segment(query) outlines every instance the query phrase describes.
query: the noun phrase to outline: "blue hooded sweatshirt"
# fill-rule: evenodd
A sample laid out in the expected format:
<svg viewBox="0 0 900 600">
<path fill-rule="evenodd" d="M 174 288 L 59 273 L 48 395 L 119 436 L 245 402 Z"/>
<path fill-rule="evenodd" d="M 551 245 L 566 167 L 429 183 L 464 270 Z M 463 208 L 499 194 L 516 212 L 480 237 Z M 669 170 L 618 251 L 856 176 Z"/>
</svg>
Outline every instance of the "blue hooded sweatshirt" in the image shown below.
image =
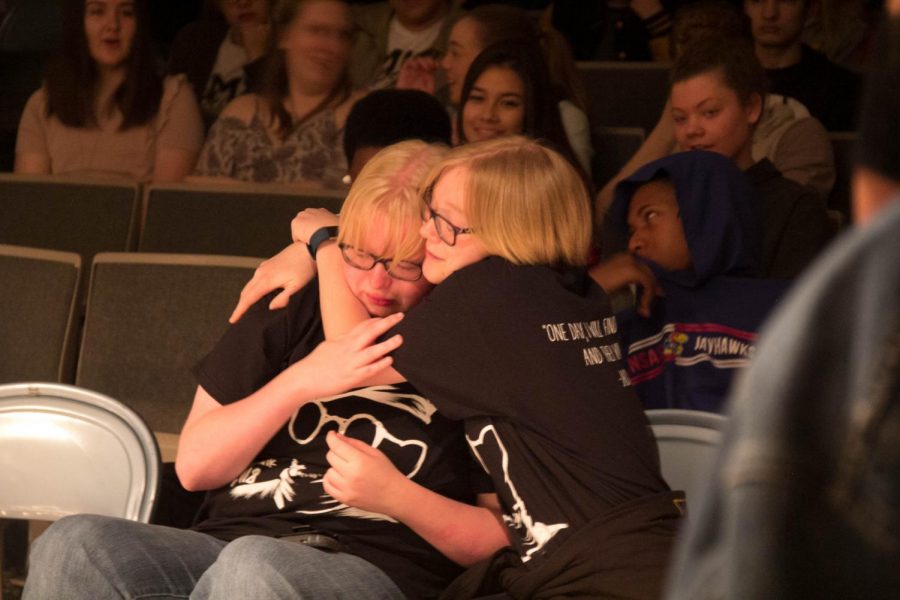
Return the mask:
<svg viewBox="0 0 900 600">
<path fill-rule="evenodd" d="M 748 365 L 753 352 L 757 329 L 787 288 L 787 282 L 759 278 L 759 207 L 747 176 L 723 155 L 704 151 L 690 151 L 671 155 L 646 165 L 617 186 L 610 216 L 615 227 L 627 232 L 628 207 L 634 193 L 641 185 L 660 177 L 666 177 L 674 187 L 685 235 L 692 260 L 692 269 L 668 271 L 647 260 L 656 275 L 665 294 L 654 303 L 649 319 L 629 310 L 617 316 L 630 378 L 646 408 L 681 408 L 720 412 L 735 370 Z"/>
</svg>

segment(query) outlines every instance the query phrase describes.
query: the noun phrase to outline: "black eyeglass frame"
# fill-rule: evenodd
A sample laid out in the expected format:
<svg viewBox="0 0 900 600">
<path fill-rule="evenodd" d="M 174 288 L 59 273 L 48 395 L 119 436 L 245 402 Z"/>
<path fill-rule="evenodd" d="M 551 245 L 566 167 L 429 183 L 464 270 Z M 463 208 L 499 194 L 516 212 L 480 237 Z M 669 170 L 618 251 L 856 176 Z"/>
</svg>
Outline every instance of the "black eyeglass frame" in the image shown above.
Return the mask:
<svg viewBox="0 0 900 600">
<path fill-rule="evenodd" d="M 431 206 L 431 201 L 433 192 L 434 184 L 426 188 L 422 196 L 424 208 L 427 213 L 423 213 L 423 221 L 431 220 L 439 239 L 444 243 L 450 246 L 455 246 L 459 234 L 470 234 L 474 233 L 474 229 L 470 227 L 461 228 L 456 226 L 445 217 L 434 210 Z M 449 229 L 451 233 L 451 237 L 448 241 L 442 234 L 442 230 L 441 223 L 445 224 Z"/>
<path fill-rule="evenodd" d="M 338 245 L 345 263 L 354 268 L 365 271 L 371 271 L 377 264 L 381 264 L 389 276 L 399 281 L 412 282 L 420 281 L 423 276 L 421 264 L 408 261 L 398 261 L 418 268 L 418 276 L 412 279 L 398 276 L 391 270 L 394 264 L 392 259 L 382 258 L 368 252 L 363 251 L 351 245 L 344 243 L 339 243 Z M 347 250 L 352 250 L 371 259 L 371 265 L 367 266 L 363 266 L 354 262 L 348 254 Z"/>
</svg>

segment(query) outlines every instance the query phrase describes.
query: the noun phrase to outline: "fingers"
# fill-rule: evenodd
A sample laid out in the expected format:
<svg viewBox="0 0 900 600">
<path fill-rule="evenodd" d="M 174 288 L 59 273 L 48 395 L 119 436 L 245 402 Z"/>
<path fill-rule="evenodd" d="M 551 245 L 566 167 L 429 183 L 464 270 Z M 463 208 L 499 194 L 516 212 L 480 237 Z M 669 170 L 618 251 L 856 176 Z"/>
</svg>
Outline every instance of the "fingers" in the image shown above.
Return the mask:
<svg viewBox="0 0 900 600">
<path fill-rule="evenodd" d="M 400 322 L 404 318 L 404 313 L 399 312 L 382 318 L 371 318 L 364 321 L 355 326 L 347 335 L 359 338 L 365 346 L 370 344 Z"/>
<path fill-rule="evenodd" d="M 326 459 L 330 466 L 339 470 L 346 468 L 350 461 L 354 453 L 354 449 L 348 445 L 342 440 L 333 431 L 326 434 L 326 440 L 329 450 L 326 455 Z"/>
<path fill-rule="evenodd" d="M 245 285 L 240 294 L 238 303 L 229 317 L 229 322 L 233 324 L 237 322 L 250 306 L 252 306 L 261 296 L 256 289 L 256 274 L 246 285 Z"/>
<path fill-rule="evenodd" d="M 326 471 L 326 472 L 323 478 L 323 489 L 326 493 L 340 502 L 344 502 L 343 483 L 343 479 L 335 469 L 331 468 Z"/>
<path fill-rule="evenodd" d="M 330 432 L 327 439 L 334 440 L 335 446 L 332 448 L 341 448 L 351 451 L 355 451 L 372 456 L 377 455 L 379 451 L 366 442 L 337 432 Z M 330 442 L 328 446 L 332 447 Z"/>
<path fill-rule="evenodd" d="M 297 283 L 292 281 L 284 285 L 282 291 L 272 299 L 269 305 L 270 310 L 275 310 L 285 308 L 288 304 L 291 296 L 299 291 L 300 287 Z"/>
</svg>

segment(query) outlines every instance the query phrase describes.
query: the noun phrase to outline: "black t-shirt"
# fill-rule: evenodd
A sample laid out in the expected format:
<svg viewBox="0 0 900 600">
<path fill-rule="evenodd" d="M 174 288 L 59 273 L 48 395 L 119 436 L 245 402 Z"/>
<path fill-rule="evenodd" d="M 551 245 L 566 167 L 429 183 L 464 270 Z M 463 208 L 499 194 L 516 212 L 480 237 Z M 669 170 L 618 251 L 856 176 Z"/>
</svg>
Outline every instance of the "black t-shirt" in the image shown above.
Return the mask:
<svg viewBox="0 0 900 600">
<path fill-rule="evenodd" d="M 828 131 L 855 131 L 858 122 L 861 81 L 858 75 L 828 60 L 825 55 L 804 45 L 802 57 L 798 63 L 781 69 L 767 69 L 766 73 L 769 79 L 771 92 L 794 98 L 804 104 L 813 116 L 822 122 Z"/>
<path fill-rule="evenodd" d="M 193 529 L 227 540 L 254 533 L 279 537 L 292 534 L 296 525 L 307 524 L 340 540 L 348 550 L 378 566 L 411 598 L 435 597 L 461 569 L 407 527 L 386 517 L 342 505 L 324 492 L 321 479 L 327 469 L 325 433 L 346 426 L 345 434 L 378 447 L 403 472 L 418 483 L 445 496 L 465 502 L 473 502 L 473 484 L 470 478 L 482 470 L 471 461 L 460 424 L 437 414 L 434 406 L 409 384 L 364 388 L 305 404 L 264 447 L 251 465 L 229 485 L 208 492 Z M 294 296 L 285 310 L 269 311 L 270 296 L 255 304 L 194 369 L 201 386 L 222 405 L 235 402 L 253 393 L 293 363 L 305 357 L 323 338 L 316 281 Z"/>
<path fill-rule="evenodd" d="M 468 443 L 492 477 L 518 553 L 525 563 L 543 555 L 594 517 L 623 502 L 669 489 L 659 473 L 657 449 L 639 401 L 629 386 L 619 347 L 615 321 L 605 293 L 580 270 L 558 272 L 543 266 L 517 266 L 493 256 L 453 274 L 407 315 L 397 328 L 405 342 L 394 354 L 396 369 L 428 396 L 450 419 L 465 419 Z"/>
</svg>

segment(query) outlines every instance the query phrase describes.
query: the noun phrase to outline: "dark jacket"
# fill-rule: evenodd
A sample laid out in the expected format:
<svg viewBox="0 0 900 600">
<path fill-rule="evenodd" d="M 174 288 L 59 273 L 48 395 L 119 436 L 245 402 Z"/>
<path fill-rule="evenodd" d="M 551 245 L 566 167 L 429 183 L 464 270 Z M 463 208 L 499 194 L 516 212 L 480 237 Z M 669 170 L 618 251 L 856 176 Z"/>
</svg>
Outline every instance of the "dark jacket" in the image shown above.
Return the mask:
<svg viewBox="0 0 900 600">
<path fill-rule="evenodd" d="M 785 178 L 768 159 L 763 159 L 745 171 L 759 201 L 761 242 L 760 268 L 763 275 L 775 279 L 793 279 L 809 264 L 815 259 L 834 236 L 835 226 L 830 222 L 826 208 L 815 190 Z"/>
<path fill-rule="evenodd" d="M 651 263 L 665 294 L 655 304 L 648 319 L 629 310 L 619 315 L 619 329 L 630 377 L 646 408 L 678 408 L 719 411 L 736 370 L 748 365 L 753 352 L 757 329 L 787 287 L 787 282 L 759 278 L 759 210 L 755 195 L 746 176 L 729 159 L 712 152 L 693 151 L 674 154 L 650 163 L 619 184 L 611 210 L 613 223 L 625 230 L 628 206 L 638 186 L 662 175 L 668 178 L 675 189 L 680 215 L 692 261 L 692 268 L 680 271 L 667 271 Z"/>
<path fill-rule="evenodd" d="M 763 330 L 756 358 L 732 397 L 729 428 L 707 493 L 683 534 L 679 557 L 674 563 L 668 599 L 725 598 L 856 598 L 869 600 L 900 597 L 900 571 L 897 567 L 900 539 L 900 331 L 900 197 L 873 224 L 845 235 L 807 272 Z"/>
</svg>

